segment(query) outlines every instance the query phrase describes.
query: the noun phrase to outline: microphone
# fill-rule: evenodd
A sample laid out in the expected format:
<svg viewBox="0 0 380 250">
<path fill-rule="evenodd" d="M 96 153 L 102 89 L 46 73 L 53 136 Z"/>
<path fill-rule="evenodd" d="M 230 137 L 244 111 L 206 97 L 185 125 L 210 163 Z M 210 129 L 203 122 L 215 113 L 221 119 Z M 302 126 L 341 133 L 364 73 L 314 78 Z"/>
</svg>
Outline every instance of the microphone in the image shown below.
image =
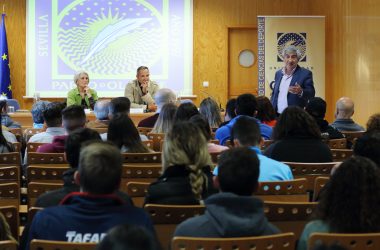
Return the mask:
<svg viewBox="0 0 380 250">
<path fill-rule="evenodd" d="M 224 109 L 223 109 L 220 101 L 219 98 L 215 98 L 214 96 L 210 94 L 206 91 L 202 90 L 200 90 L 201 92 L 207 95 L 207 97 L 209 97 L 216 101 L 219 106 L 221 112 L 224 112 Z"/>
</svg>

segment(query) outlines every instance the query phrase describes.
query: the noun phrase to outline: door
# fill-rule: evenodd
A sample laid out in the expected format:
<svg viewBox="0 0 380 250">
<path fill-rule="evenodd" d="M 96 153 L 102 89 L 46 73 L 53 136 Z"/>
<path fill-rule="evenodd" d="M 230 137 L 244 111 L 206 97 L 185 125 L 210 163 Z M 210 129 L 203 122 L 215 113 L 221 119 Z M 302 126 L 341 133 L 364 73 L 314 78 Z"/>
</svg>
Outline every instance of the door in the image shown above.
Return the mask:
<svg viewBox="0 0 380 250">
<path fill-rule="evenodd" d="M 229 99 L 234 98 L 241 94 L 249 93 L 257 95 L 258 89 L 258 77 L 257 54 L 257 28 L 249 27 L 237 27 L 235 28 L 228 28 L 228 73 L 229 93 L 228 95 Z"/>
</svg>

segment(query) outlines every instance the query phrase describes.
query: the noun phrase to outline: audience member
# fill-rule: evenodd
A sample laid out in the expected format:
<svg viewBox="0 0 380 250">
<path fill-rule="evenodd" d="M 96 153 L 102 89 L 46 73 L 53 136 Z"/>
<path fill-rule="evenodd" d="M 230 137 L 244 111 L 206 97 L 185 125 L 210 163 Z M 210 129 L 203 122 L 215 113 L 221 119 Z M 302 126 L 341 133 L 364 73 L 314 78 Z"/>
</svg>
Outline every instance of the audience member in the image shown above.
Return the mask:
<svg viewBox="0 0 380 250">
<path fill-rule="evenodd" d="M 374 162 L 380 167 L 380 131 L 376 131 L 372 132 L 368 132 L 364 133 L 361 137 L 359 137 L 354 145 L 353 149 L 354 155 L 365 157 L 369 158 L 370 159 Z"/>
<path fill-rule="evenodd" d="M 167 133 L 163 147 L 162 157 L 163 173 L 156 182 L 152 183 L 148 188 L 145 203 L 188 205 L 200 204 L 207 196 L 215 191 L 212 186 L 211 164 L 212 164 L 210 155 L 207 149 L 207 142 L 199 128 L 188 122 L 176 122 L 173 126 L 172 130 Z"/>
<path fill-rule="evenodd" d="M 226 109 L 224 118 L 224 122 L 221 123 L 220 126 L 221 127 L 229 123 L 229 121 L 236 117 L 236 111 L 235 113 L 236 107 L 236 98 L 229 99 L 226 105 Z"/>
<path fill-rule="evenodd" d="M 142 143 L 139 133 L 133 122 L 127 115 L 123 114 L 119 114 L 110 121 L 107 136 L 107 140 L 112 142 L 120 149 L 121 153 L 147 153 L 151 151 L 146 145 Z"/>
<path fill-rule="evenodd" d="M 62 111 L 65 107 L 63 103 L 57 102 L 53 102 L 48 104 L 47 105 L 46 110 L 43 111 L 43 116 L 46 126 L 47 127 L 45 132 L 43 132 L 33 135 L 29 140 L 29 142 L 50 143 L 51 143 L 54 137 L 55 136 L 60 135 L 64 135 L 66 131 L 65 130 L 62 126 L 62 117 L 61 113 Z"/>
<path fill-rule="evenodd" d="M 191 117 L 189 121 L 199 128 L 203 134 L 206 139 L 208 143 L 208 152 L 211 153 L 216 153 L 221 152 L 228 149 L 228 147 L 226 146 L 220 145 L 210 142 L 211 138 L 211 129 L 209 123 L 203 116 L 199 114 L 200 115 L 195 115 L 192 117 Z"/>
<path fill-rule="evenodd" d="M 76 87 L 68 92 L 66 103 L 67 101 L 67 106 L 75 105 L 79 105 L 86 109 L 94 109 L 95 102 L 99 99 L 95 90 L 90 88 L 89 85 L 89 76 L 87 72 L 83 71 L 78 71 L 74 76 L 74 82 L 76 85 Z"/>
<path fill-rule="evenodd" d="M 320 196 L 320 200 L 315 211 L 315 219 L 306 225 L 300 239 L 297 250 L 307 250 L 307 242 L 310 235 L 315 232 L 338 233 L 367 233 L 380 231 L 380 217 L 378 212 L 380 208 L 380 196 L 378 190 L 380 190 L 380 169 L 370 160 L 363 157 L 357 156 L 344 161 L 331 177 Z"/>
<path fill-rule="evenodd" d="M 200 102 L 199 112 L 205 117 L 209 124 L 212 129 L 220 128 L 219 127 L 221 123 L 222 123 L 221 112 L 219 107 L 215 100 L 214 100 L 210 97 L 203 99 L 201 103 Z"/>
<path fill-rule="evenodd" d="M 187 121 L 193 116 L 199 114 L 199 112 L 196 106 L 191 102 L 186 102 L 182 104 L 181 103 L 176 112 L 174 119 L 175 122 Z"/>
<path fill-rule="evenodd" d="M 366 125 L 367 129 L 366 131 L 369 132 L 380 132 L 380 113 L 376 113 L 371 116 L 370 117 Z"/>
<path fill-rule="evenodd" d="M 86 121 L 86 115 L 82 106 L 76 105 L 71 105 L 62 110 L 62 125 L 65 130 L 67 134 L 69 134 L 73 131 L 78 128 L 85 127 Z M 64 151 L 65 141 L 68 135 L 61 135 L 54 136 L 52 142 L 42 145 L 38 147 L 37 152 L 42 153 L 63 153 Z"/>
<path fill-rule="evenodd" d="M 258 125 L 256 119 L 246 116 L 240 116 L 235 123 L 232 128 L 231 134 L 231 138 L 235 147 L 247 147 L 256 153 L 260 162 L 260 169 L 259 182 L 267 181 L 271 181 L 292 180 L 293 176 L 289 166 L 285 165 L 285 164 L 269 158 L 261 154 L 260 145 L 263 141 L 260 134 L 260 130 Z M 214 170 L 214 175 L 218 175 L 218 166 Z"/>
<path fill-rule="evenodd" d="M 16 241 L 12 235 L 9 225 L 6 220 L 3 214 L 0 211 L 0 241 L 6 241 L 10 240 L 13 241 L 17 242 Z"/>
<path fill-rule="evenodd" d="M 279 118 L 273 132 L 273 138 L 275 142 L 268 147 L 264 154 L 273 159 L 278 161 L 301 162 L 332 162 L 332 155 L 330 149 L 327 144 L 322 141 L 320 131 L 316 122 L 305 110 L 297 106 L 292 106 L 285 109 Z"/>
<path fill-rule="evenodd" d="M 156 238 L 149 231 L 144 228 L 140 226 L 126 224 L 117 226 L 111 229 L 99 244 L 95 250 L 160 250 L 161 248 Z"/>
<path fill-rule="evenodd" d="M 44 124 L 43 113 L 45 109 L 46 111 L 47 105 L 51 102 L 47 101 L 38 101 L 33 104 L 31 111 L 33 122 L 33 128 L 38 129 L 42 129 Z"/>
<path fill-rule="evenodd" d="M 7 102 L 6 100 L 1 100 L 0 103 L 1 120 L 1 124 L 6 127 L 9 128 L 21 128 L 21 125 L 18 123 L 12 120 L 10 116 L 8 115 L 7 110 L 8 107 Z"/>
<path fill-rule="evenodd" d="M 309 100 L 309 101 L 305 108 L 306 112 L 314 118 L 318 125 L 323 139 L 339 139 L 344 138 L 344 135 L 335 128 L 329 125 L 328 121 L 325 120 L 326 107 L 326 103 L 322 98 L 318 97 L 314 97 Z"/>
<path fill-rule="evenodd" d="M 229 150 L 222 153 L 218 162 L 219 170 L 219 174 L 215 179 L 213 184 L 219 188 L 220 192 L 211 196 L 205 200 L 206 211 L 204 215 L 197 216 L 189 219 L 178 225 L 173 236 L 198 237 L 210 237 L 214 238 L 259 236 L 279 233 L 278 229 L 269 223 L 265 216 L 263 208 L 263 202 L 252 195 L 258 187 L 258 179 L 260 171 L 258 159 L 255 152 L 246 147 L 241 147 Z"/>
<path fill-rule="evenodd" d="M 96 120 L 88 122 L 86 126 L 86 127 L 91 128 L 108 128 L 109 120 L 109 111 L 110 101 L 108 100 L 99 100 L 95 103 L 94 110 L 94 114 L 96 118 Z"/>
<path fill-rule="evenodd" d="M 257 109 L 258 109 L 256 117 L 258 119 L 263 123 L 270 126 L 270 127 L 274 127 L 277 121 L 276 119 L 277 117 L 276 113 L 274 109 L 270 100 L 265 96 L 259 96 L 255 99 L 257 99 L 257 105 L 258 103 Z"/>
<path fill-rule="evenodd" d="M 72 193 L 66 196 L 61 202 L 59 206 L 46 208 L 36 214 L 32 222 L 28 236 L 28 241 L 27 249 L 29 249 L 29 242 L 33 239 L 40 239 L 73 242 L 99 242 L 106 234 L 109 229 L 117 225 L 126 224 L 140 225 L 146 227 L 150 232 L 154 233 L 154 229 L 148 214 L 146 214 L 143 210 L 124 203 L 119 197 L 113 194 L 119 187 L 121 181 L 122 167 L 122 159 L 119 149 L 106 142 L 97 141 L 90 144 L 81 149 L 78 171 L 74 175 L 75 182 L 80 185 L 80 193 Z"/>
<path fill-rule="evenodd" d="M 5 153 L 14 152 L 15 150 L 15 148 L 13 144 L 6 139 L 3 133 L 9 131 L 3 131 L 3 130 L 0 126 L 0 153 Z"/>
<path fill-rule="evenodd" d="M 171 90 L 167 88 L 162 88 L 157 91 L 154 97 L 155 102 L 157 106 L 157 110 L 155 114 L 140 121 L 138 125 L 138 127 L 146 127 L 153 128 L 155 124 L 164 105 L 170 103 L 175 103 L 176 99 L 176 97 L 175 93 Z"/>
<path fill-rule="evenodd" d="M 354 103 L 352 99 L 348 97 L 341 97 L 337 102 L 336 104 L 335 121 L 330 125 L 341 131 L 364 131 L 365 129 L 361 126 L 353 121 L 352 117 L 354 114 Z"/>
<path fill-rule="evenodd" d="M 171 130 L 172 125 L 174 121 L 175 114 L 177 110 L 177 106 L 175 104 L 171 103 L 166 103 L 161 109 L 158 118 L 152 130 L 151 129 L 151 133 L 163 133 L 165 134 Z"/>
<path fill-rule="evenodd" d="M 230 137 L 232 127 L 238 118 L 242 115 L 250 116 L 251 117 L 255 117 L 257 113 L 257 101 L 254 95 L 250 94 L 243 94 L 238 97 L 236 103 L 236 112 L 237 116 L 231 120 L 229 123 L 224 126 L 219 128 L 216 132 L 215 138 L 218 139 L 221 145 L 224 145 L 225 143 Z M 272 132 L 272 128 L 266 124 L 262 124 L 259 120 L 256 120 L 260 127 L 261 135 L 265 139 L 270 139 Z"/>
<path fill-rule="evenodd" d="M 113 98 L 110 103 L 109 110 L 109 119 L 112 119 L 113 116 L 119 113 L 123 113 L 129 116 L 131 104 L 130 100 L 126 97 L 116 97 L 118 98 Z"/>
</svg>

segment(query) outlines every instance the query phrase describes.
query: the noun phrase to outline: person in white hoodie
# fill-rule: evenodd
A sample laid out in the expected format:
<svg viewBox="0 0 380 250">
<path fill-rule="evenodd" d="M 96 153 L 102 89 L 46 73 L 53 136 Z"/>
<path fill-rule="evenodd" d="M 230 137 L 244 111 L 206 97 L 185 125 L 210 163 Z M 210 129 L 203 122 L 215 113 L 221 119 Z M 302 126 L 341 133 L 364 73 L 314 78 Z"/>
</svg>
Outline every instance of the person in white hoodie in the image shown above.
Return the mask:
<svg viewBox="0 0 380 250">
<path fill-rule="evenodd" d="M 263 210 L 263 202 L 252 195 L 258 186 L 258 179 L 260 170 L 259 165 L 259 161 L 255 152 L 246 147 L 241 147 L 228 150 L 222 153 L 218 162 L 219 168 L 219 174 L 214 179 L 214 185 L 219 188 L 220 192 L 211 196 L 205 200 L 206 209 L 205 214 L 187 220 L 178 225 L 173 236 L 204 237 L 222 238 L 227 237 L 242 237 L 272 235 L 280 232 L 277 228 L 268 222 Z"/>
</svg>

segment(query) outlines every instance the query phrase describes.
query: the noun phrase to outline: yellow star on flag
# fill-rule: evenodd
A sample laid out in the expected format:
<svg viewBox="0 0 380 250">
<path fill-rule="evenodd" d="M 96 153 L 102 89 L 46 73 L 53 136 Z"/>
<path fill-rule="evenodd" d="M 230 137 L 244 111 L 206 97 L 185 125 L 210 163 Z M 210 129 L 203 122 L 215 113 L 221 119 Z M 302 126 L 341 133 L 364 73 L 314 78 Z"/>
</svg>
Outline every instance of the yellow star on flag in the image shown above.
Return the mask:
<svg viewBox="0 0 380 250">
<path fill-rule="evenodd" d="M 2 56 L 3 61 L 4 60 L 7 60 L 7 55 L 4 53 Z"/>
<path fill-rule="evenodd" d="M 4 92 L 2 92 L 2 96 L 6 96 L 8 95 Z"/>
<path fill-rule="evenodd" d="M 8 90 L 11 91 L 11 83 L 8 87 Z"/>
</svg>

